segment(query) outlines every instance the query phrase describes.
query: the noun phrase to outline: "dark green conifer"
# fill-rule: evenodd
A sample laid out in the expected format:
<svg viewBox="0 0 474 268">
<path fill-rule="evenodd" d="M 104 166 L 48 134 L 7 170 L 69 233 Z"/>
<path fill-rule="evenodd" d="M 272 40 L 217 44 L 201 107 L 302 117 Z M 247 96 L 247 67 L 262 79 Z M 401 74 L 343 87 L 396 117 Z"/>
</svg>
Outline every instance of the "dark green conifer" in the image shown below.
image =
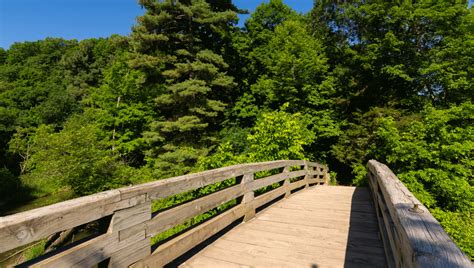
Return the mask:
<svg viewBox="0 0 474 268">
<path fill-rule="evenodd" d="M 232 5 L 227 5 L 228 10 L 223 10 L 224 5 L 202 0 L 173 0 L 161 1 L 143 0 L 139 2 L 146 10 L 146 14 L 138 18 L 138 25 L 133 29 L 132 40 L 135 53 L 132 65 L 136 68 L 145 69 L 147 74 L 146 86 L 151 90 L 157 90 L 156 107 L 160 116 L 151 125 L 145 137 L 150 146 L 146 159 L 161 178 L 188 172 L 197 159 L 207 154 L 215 141 L 215 133 L 225 104 L 221 101 L 234 85 L 233 78 L 227 75 L 225 71 L 228 66 L 219 53 L 226 32 L 237 18 Z"/>
</svg>

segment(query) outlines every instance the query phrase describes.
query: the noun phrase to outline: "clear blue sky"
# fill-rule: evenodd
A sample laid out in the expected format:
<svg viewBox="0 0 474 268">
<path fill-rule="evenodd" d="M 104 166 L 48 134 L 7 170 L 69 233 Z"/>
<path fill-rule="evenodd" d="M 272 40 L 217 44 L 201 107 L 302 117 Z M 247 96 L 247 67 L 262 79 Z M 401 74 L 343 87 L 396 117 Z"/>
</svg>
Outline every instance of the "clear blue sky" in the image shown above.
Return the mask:
<svg viewBox="0 0 474 268">
<path fill-rule="evenodd" d="M 0 0 L 0 47 L 7 48 L 13 43 L 19 41 L 32 41 L 49 37 L 61 37 L 67 39 L 79 39 L 105 37 L 115 34 L 128 35 L 135 22 L 135 18 L 144 12 L 138 5 L 136 0 Z M 314 0 L 284 0 L 284 2 L 299 12 L 308 12 L 311 8 Z M 262 0 L 234 0 L 235 4 L 240 8 L 252 11 L 262 2 L 269 2 Z"/>
</svg>

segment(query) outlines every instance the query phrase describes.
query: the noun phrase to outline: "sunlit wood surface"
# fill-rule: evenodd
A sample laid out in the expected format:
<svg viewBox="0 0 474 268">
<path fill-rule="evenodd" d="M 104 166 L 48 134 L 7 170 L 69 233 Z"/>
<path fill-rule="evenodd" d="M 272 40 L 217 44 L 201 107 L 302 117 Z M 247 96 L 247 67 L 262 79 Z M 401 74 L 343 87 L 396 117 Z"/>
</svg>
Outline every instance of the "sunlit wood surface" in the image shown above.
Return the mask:
<svg viewBox="0 0 474 268">
<path fill-rule="evenodd" d="M 180 266 L 183 267 L 246 267 L 250 266 L 269 267 L 386 267 L 383 245 L 379 237 L 377 221 L 369 190 L 364 188 L 333 186 L 318 186 L 297 193 L 267 208 L 250 221 L 239 225 L 200 251 Z"/>
</svg>

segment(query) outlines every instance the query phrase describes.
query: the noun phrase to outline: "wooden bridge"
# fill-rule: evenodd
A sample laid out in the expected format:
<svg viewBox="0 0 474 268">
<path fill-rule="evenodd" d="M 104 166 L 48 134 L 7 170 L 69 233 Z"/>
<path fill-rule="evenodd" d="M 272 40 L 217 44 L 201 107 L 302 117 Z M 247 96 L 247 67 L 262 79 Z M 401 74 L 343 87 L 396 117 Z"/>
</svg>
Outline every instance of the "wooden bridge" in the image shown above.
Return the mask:
<svg viewBox="0 0 474 268">
<path fill-rule="evenodd" d="M 202 267 L 242 267 L 246 266 L 289 267 L 471 267 L 471 262 L 453 242 L 425 207 L 412 195 L 386 166 L 373 160 L 368 163 L 369 188 L 329 186 L 328 167 L 307 161 L 278 161 L 237 165 L 104 192 L 5 217 L 0 217 L 0 252 L 12 251 L 40 240 L 63 235 L 73 228 L 85 228 L 95 223 L 107 227 L 100 232 L 60 247 L 19 266 L 46 267 L 159 267 L 163 266 Z M 198 197 L 171 207 L 154 211 L 157 201 L 198 195 Z M 180 232 L 164 240 L 157 239 L 177 226 L 181 226 Z M 202 196 L 203 189 L 214 192 Z"/>
</svg>

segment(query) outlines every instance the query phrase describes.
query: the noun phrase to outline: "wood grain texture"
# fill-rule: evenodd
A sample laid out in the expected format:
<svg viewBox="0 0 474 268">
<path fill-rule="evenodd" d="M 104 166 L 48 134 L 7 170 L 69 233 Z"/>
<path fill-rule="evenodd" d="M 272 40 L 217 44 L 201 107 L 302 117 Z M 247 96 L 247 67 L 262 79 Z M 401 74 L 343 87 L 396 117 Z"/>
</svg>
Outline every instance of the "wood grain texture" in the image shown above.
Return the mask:
<svg viewBox="0 0 474 268">
<path fill-rule="evenodd" d="M 471 267 L 471 263 L 467 256 L 461 251 L 444 230 L 439 223 L 431 214 L 426 207 L 422 205 L 387 166 L 374 160 L 370 160 L 367 166 L 370 173 L 369 180 L 376 197 L 378 205 L 382 214 L 382 226 L 393 225 L 393 232 L 387 232 L 388 243 L 391 247 L 391 251 L 395 260 L 394 266 L 401 267 Z M 415 205 L 419 208 L 419 212 L 412 210 Z"/>
<path fill-rule="evenodd" d="M 308 188 L 310 184 L 327 184 L 330 180 L 327 167 L 316 163 L 297 161 L 278 161 L 237 165 L 105 192 L 72 200 L 22 213 L 0 218 L 0 253 L 57 233 L 113 214 L 109 232 L 69 248 L 56 252 L 47 258 L 32 263 L 32 267 L 79 267 L 92 266 L 108 258 L 110 267 L 126 267 L 131 264 L 137 267 L 153 267 L 165 265 L 226 227 L 236 220 L 245 217 L 246 223 L 240 225 L 220 238 L 186 262 L 184 266 L 195 267 L 200 265 L 249 266 L 386 267 L 470 267 L 471 263 L 427 210 L 384 164 L 371 160 L 368 165 L 370 186 L 372 190 L 350 187 L 329 186 Z M 242 195 L 242 203 L 231 209 L 162 244 L 152 254 L 150 248 L 150 237 Z M 219 191 L 159 213 L 151 218 L 151 201 L 175 195 L 238 176 L 243 176 L 241 184 Z M 281 181 L 284 185 L 256 197 L 254 191 Z M 255 172 L 282 169 L 281 173 L 254 180 Z M 256 209 L 283 196 L 287 197 L 256 214 Z M 292 195 L 291 190 L 306 188 Z M 290 178 L 300 178 L 305 177 L 291 183 Z M 415 204 L 420 211 L 413 211 Z M 296 166 L 297 171 L 289 171 Z"/>
<path fill-rule="evenodd" d="M 369 191 L 352 187 L 342 187 L 326 186 L 324 187 L 311 187 L 305 190 L 297 192 L 267 208 L 248 222 L 240 225 L 228 232 L 195 255 L 184 263 L 182 267 L 196 267 L 204 263 L 212 266 L 212 261 L 216 259 L 215 265 L 230 263 L 234 265 L 256 267 L 386 267 L 385 256 L 381 240 L 378 235 L 378 226 Z M 286 189 L 282 186 L 256 198 L 254 202 L 264 203 L 286 193 Z M 352 199 L 356 200 L 355 206 L 362 204 L 370 209 L 361 212 L 357 210 L 351 211 L 347 206 Z M 305 185 L 305 180 L 292 183 L 301 187 Z M 336 200 L 346 200 L 340 204 L 331 200 L 332 193 Z M 331 207 L 320 206 L 321 201 L 332 204 Z M 342 205 L 342 209 L 337 208 Z"/>
<path fill-rule="evenodd" d="M 4 252 L 46 237 L 52 234 L 72 228 L 82 224 L 90 222 L 112 214 L 117 210 L 133 206 L 138 202 L 127 200 L 122 202 L 120 196 L 120 192 L 116 190 L 112 190 L 81 198 L 75 199 L 44 207 L 4 217 L 0 217 L 0 252 Z"/>
<path fill-rule="evenodd" d="M 110 259 L 110 263 L 109 261 L 108 267 L 113 268 L 118 268 L 127 267 L 145 258 L 151 254 L 150 239 L 143 239 L 111 254 Z"/>
<path fill-rule="evenodd" d="M 151 200 L 164 198 L 184 192 L 199 188 L 211 184 L 223 181 L 227 179 L 240 176 L 245 174 L 280 168 L 287 166 L 293 166 L 304 165 L 305 161 L 293 160 L 282 160 L 276 161 L 236 165 L 187 175 L 172 178 L 120 189 L 121 193 L 124 198 L 131 196 L 135 196 L 146 193 Z"/>
<path fill-rule="evenodd" d="M 248 173 L 243 176 L 241 184 L 243 186 L 244 190 L 244 195 L 242 201 L 242 206 L 243 204 L 245 210 L 244 221 L 248 221 L 254 217 L 256 213 L 256 208 L 253 203 L 254 198 L 255 194 L 252 188 L 252 185 L 254 181 L 254 174 L 252 173 Z"/>
<path fill-rule="evenodd" d="M 161 245 L 149 256 L 133 265 L 133 267 L 160 267 L 168 263 L 199 244 L 208 238 L 220 231 L 239 218 L 243 217 L 245 213 L 245 208 L 243 205 L 239 205 L 225 212 L 189 231 Z"/>
<path fill-rule="evenodd" d="M 192 201 L 168 210 L 161 212 L 156 215 L 149 221 L 145 223 L 147 232 L 148 235 L 153 236 L 159 233 L 167 230 L 175 226 L 180 224 L 193 217 L 201 214 L 227 202 L 243 194 L 243 188 L 241 185 L 237 185 L 206 196 Z"/>
<path fill-rule="evenodd" d="M 104 192 L 5 217 L 0 217 L 0 252 L 4 252 L 44 238 L 50 235 L 82 225 L 112 215 L 111 223 L 107 233 L 74 246 L 59 250 L 47 258 L 36 261 L 34 265 L 44 267 L 90 266 L 111 257 L 110 265 L 121 267 L 136 261 L 149 254 L 148 244 L 152 236 L 182 223 L 188 219 L 206 212 L 226 202 L 243 195 L 242 204 L 181 236 L 181 240 L 172 240 L 182 246 L 168 243 L 153 255 L 165 255 L 168 260 L 182 251 L 199 243 L 217 230 L 224 228 L 237 217 L 244 216 L 247 221 L 254 217 L 256 208 L 260 207 L 284 194 L 290 196 L 291 190 L 314 183 L 319 183 L 328 168 L 317 163 L 297 160 L 283 160 L 267 162 L 244 164 L 216 169 Z M 193 190 L 239 176 L 244 176 L 243 183 L 160 212 L 151 219 L 151 201 L 168 197 Z M 254 198 L 254 191 L 263 187 L 284 181 L 284 186 Z M 262 171 L 281 171 L 283 167 L 282 173 L 254 180 L 254 173 Z M 304 176 L 305 179 L 290 183 L 290 179 Z M 176 253 L 170 253 L 171 249 L 177 249 Z M 289 172 L 294 167 L 296 171 Z M 158 263 L 165 263 L 161 259 Z M 319 179 L 313 179 L 315 175 Z"/>
</svg>

